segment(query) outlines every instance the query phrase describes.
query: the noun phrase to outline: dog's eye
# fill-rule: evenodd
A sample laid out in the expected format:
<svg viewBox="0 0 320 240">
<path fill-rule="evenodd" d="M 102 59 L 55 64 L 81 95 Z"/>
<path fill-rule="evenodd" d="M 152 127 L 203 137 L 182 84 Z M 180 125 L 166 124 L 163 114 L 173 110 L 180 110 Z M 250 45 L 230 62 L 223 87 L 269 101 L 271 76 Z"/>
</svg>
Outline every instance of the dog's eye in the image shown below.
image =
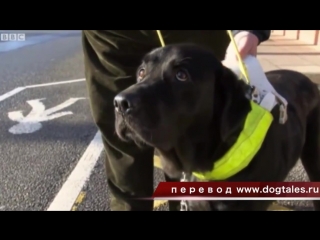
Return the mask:
<svg viewBox="0 0 320 240">
<path fill-rule="evenodd" d="M 188 73 L 187 75 L 186 71 L 182 70 L 179 70 L 176 74 L 176 78 L 180 81 L 184 81 L 188 80 Z"/>
<path fill-rule="evenodd" d="M 143 68 L 139 70 L 138 75 L 138 79 L 140 80 L 144 78 L 145 76 L 145 68 L 144 70 Z"/>
</svg>

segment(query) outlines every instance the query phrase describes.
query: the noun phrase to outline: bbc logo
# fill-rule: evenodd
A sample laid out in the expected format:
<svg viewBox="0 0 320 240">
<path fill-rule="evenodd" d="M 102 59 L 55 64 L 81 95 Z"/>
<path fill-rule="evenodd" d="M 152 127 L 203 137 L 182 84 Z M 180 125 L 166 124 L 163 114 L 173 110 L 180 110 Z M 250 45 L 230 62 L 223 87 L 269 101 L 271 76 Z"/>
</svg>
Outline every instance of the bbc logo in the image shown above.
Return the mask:
<svg viewBox="0 0 320 240">
<path fill-rule="evenodd" d="M 25 34 L 23 33 L 1 33 L 0 36 L 0 41 L 10 42 L 13 41 L 25 41 Z"/>
</svg>

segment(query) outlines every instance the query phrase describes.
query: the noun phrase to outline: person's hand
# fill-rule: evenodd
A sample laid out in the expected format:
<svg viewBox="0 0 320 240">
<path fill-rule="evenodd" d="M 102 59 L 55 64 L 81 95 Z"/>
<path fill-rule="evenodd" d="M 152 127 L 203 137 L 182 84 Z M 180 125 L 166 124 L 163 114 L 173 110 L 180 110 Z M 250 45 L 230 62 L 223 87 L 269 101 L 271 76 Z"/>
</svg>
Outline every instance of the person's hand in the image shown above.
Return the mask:
<svg viewBox="0 0 320 240">
<path fill-rule="evenodd" d="M 257 48 L 259 44 L 259 39 L 253 34 L 249 32 L 245 31 L 241 32 L 240 32 L 234 36 L 234 39 L 238 47 L 239 52 L 242 59 L 246 57 L 247 55 L 251 55 L 256 56 L 257 54 Z M 234 48 L 232 44 L 232 42 L 230 42 L 226 52 L 226 59 L 233 59 L 231 58 L 237 59 L 237 56 Z"/>
</svg>

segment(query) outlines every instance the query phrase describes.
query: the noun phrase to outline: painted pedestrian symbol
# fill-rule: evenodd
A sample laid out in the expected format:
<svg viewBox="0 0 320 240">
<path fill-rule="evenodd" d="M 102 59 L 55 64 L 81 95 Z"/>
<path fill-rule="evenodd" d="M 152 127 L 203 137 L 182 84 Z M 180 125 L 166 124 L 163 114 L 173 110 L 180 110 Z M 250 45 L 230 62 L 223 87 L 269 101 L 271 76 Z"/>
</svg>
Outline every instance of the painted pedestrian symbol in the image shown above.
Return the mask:
<svg viewBox="0 0 320 240">
<path fill-rule="evenodd" d="M 60 104 L 56 106 L 46 110 L 44 105 L 41 101 L 46 98 L 41 99 L 30 100 L 26 102 L 33 108 L 28 115 L 24 116 L 21 111 L 14 111 L 8 113 L 8 117 L 13 121 L 18 122 L 19 123 L 9 128 L 9 132 L 13 134 L 26 134 L 35 132 L 41 129 L 42 125 L 41 122 L 49 121 L 54 119 L 73 114 L 73 112 L 69 111 L 57 112 L 73 104 L 79 100 L 86 99 L 84 98 L 71 98 Z"/>
</svg>

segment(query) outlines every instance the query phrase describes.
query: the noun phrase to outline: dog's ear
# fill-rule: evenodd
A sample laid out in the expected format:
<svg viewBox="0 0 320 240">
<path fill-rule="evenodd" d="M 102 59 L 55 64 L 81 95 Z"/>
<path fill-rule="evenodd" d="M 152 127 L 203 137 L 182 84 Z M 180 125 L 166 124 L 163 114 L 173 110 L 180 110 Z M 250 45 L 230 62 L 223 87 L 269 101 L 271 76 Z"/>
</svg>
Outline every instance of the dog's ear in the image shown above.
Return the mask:
<svg viewBox="0 0 320 240">
<path fill-rule="evenodd" d="M 234 134 L 237 138 L 237 133 L 241 131 L 248 113 L 251 109 L 250 103 L 246 96 L 246 92 L 251 88 L 236 77 L 237 76 L 229 69 L 223 66 L 223 70 L 219 81 L 221 88 L 223 99 L 221 104 L 223 105 L 221 120 L 221 136 L 223 141 L 227 141 L 231 140 Z"/>
</svg>

